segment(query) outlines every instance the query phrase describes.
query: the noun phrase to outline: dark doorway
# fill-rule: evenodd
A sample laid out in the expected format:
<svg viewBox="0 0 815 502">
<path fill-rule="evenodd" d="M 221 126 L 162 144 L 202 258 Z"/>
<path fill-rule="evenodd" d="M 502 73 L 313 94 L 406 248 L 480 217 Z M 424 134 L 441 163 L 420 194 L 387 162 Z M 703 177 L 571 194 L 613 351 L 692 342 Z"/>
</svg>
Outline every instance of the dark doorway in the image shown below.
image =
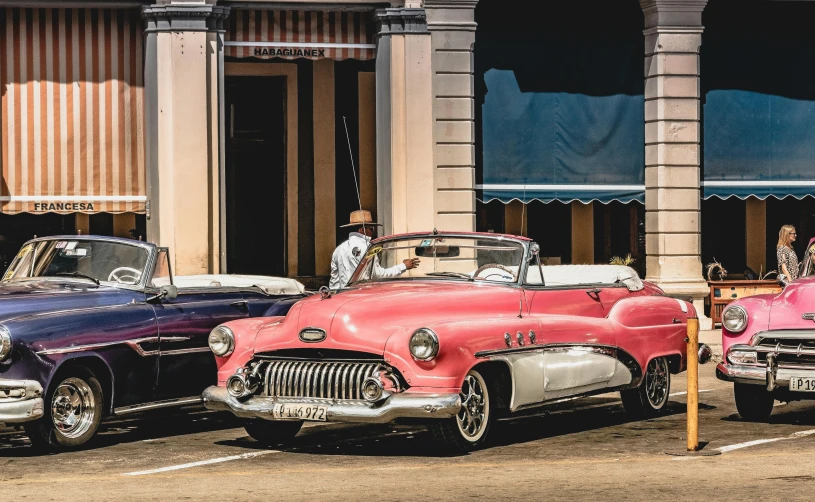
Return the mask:
<svg viewBox="0 0 815 502">
<path fill-rule="evenodd" d="M 226 77 L 226 174 L 226 237 L 227 269 L 228 273 L 286 276 L 286 205 L 285 192 L 286 182 L 285 77 Z"/>
</svg>

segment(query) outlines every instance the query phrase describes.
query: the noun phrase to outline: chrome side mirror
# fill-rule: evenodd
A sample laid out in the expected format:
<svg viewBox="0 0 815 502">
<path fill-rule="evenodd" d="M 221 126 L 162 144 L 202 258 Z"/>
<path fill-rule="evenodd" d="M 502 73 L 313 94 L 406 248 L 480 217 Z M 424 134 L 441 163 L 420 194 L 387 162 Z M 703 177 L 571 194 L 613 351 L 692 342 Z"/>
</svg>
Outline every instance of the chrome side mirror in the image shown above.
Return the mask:
<svg viewBox="0 0 815 502">
<path fill-rule="evenodd" d="M 785 274 L 778 274 L 777 276 L 777 280 L 782 287 L 783 288 L 788 287 L 789 283 Z"/>
<path fill-rule="evenodd" d="M 160 291 L 160 295 L 162 299 L 167 299 L 171 300 L 177 298 L 178 292 L 177 286 L 173 285 L 167 285 L 161 287 Z"/>
<path fill-rule="evenodd" d="M 171 300 L 177 298 L 178 292 L 177 286 L 173 285 L 167 285 L 160 288 L 159 293 L 146 299 L 146 303 L 152 303 L 166 299 Z"/>
</svg>

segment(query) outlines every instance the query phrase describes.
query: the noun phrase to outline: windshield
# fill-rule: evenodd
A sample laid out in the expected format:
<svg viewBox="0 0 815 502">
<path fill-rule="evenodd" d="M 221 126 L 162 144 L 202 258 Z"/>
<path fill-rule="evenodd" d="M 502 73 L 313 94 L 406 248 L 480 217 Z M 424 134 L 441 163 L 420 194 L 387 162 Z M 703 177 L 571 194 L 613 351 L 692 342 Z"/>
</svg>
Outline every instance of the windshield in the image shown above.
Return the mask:
<svg viewBox="0 0 815 502">
<path fill-rule="evenodd" d="M 46 240 L 26 244 L 19 252 L 4 275 L 2 282 L 37 277 L 71 277 L 97 282 L 110 282 L 116 284 L 136 285 L 140 283 L 149 255 L 148 250 L 142 247 L 118 242 L 67 239 L 65 240 Z"/>
<path fill-rule="evenodd" d="M 353 275 L 349 284 L 383 279 L 408 278 L 450 278 L 473 281 L 515 282 L 525 253 L 524 246 L 519 242 L 499 238 L 477 237 L 469 238 L 437 236 L 419 238 L 399 239 L 376 244 L 370 247 Z M 418 257 L 418 266 L 409 270 L 404 270 L 406 264 Z"/>
</svg>

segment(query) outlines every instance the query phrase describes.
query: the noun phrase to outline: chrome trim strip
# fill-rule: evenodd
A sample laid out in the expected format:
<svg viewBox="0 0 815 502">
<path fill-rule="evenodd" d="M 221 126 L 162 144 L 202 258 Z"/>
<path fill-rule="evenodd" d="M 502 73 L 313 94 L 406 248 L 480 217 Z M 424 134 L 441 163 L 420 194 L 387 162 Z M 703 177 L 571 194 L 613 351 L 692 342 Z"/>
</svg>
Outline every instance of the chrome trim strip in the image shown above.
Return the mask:
<svg viewBox="0 0 815 502">
<path fill-rule="evenodd" d="M 481 358 L 499 355 L 504 355 L 513 353 L 533 351 L 552 352 L 584 351 L 597 353 L 617 358 L 616 354 L 619 349 L 615 347 L 600 345 L 562 344 L 547 344 L 543 345 L 528 346 L 482 351 L 475 353 L 475 357 Z"/>
<path fill-rule="evenodd" d="M 175 355 L 198 353 L 210 352 L 211 351 L 209 347 L 198 347 L 194 348 L 190 348 L 170 350 L 165 351 L 161 350 L 160 352 L 160 356 Z"/>
<path fill-rule="evenodd" d="M 146 337 L 137 339 L 82 345 L 51 349 L 47 349 L 36 352 L 37 355 L 43 355 L 64 354 L 98 349 L 123 344 L 130 346 L 134 350 L 142 356 L 156 355 L 160 352 L 158 350 L 146 351 L 138 344 L 145 343 L 157 343 L 161 340 L 157 337 Z"/>
<path fill-rule="evenodd" d="M 189 341 L 191 337 L 177 336 L 175 337 L 160 337 L 160 342 L 174 342 Z"/>
<path fill-rule="evenodd" d="M 161 401 L 147 403 L 116 408 L 112 412 L 116 415 L 120 415 L 148 410 L 202 403 L 202 399 L 199 395 L 198 396 L 190 397 Z"/>
</svg>

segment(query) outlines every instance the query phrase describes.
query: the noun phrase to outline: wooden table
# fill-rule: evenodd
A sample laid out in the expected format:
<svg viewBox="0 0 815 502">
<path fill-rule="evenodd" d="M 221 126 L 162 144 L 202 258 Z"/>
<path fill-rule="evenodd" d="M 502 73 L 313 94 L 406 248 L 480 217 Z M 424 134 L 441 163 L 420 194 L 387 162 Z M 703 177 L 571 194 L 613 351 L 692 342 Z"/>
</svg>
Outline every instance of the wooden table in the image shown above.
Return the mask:
<svg viewBox="0 0 815 502">
<path fill-rule="evenodd" d="M 721 314 L 727 304 L 737 299 L 762 294 L 776 294 L 781 292 L 782 288 L 776 280 L 726 280 L 722 281 L 709 281 L 710 290 L 711 318 L 714 323 L 721 323 Z"/>
</svg>

